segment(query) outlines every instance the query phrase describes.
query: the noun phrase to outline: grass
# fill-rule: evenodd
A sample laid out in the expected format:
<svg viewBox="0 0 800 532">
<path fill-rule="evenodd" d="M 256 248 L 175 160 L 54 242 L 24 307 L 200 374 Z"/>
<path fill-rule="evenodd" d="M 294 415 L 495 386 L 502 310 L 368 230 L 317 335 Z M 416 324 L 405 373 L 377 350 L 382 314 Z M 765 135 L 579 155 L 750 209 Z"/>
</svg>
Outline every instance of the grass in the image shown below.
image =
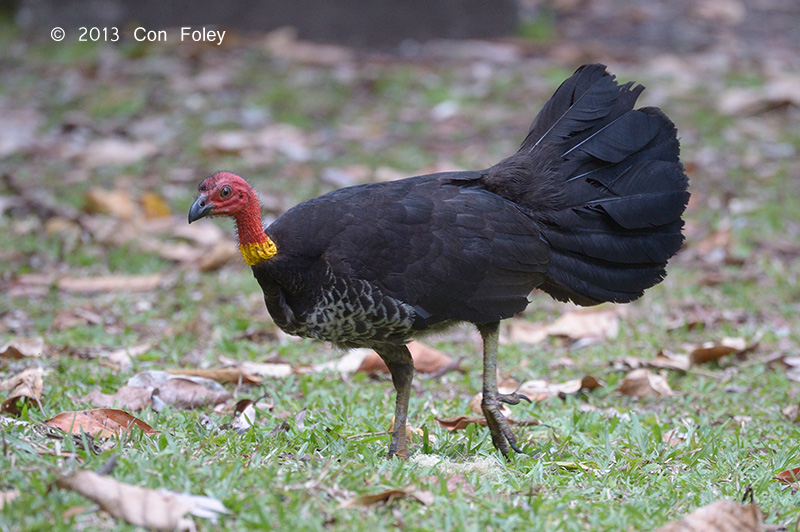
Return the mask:
<svg viewBox="0 0 800 532">
<path fill-rule="evenodd" d="M 237 390 L 237 398 L 268 394 L 274 405 L 247 434 L 202 429 L 199 416 L 208 415 L 220 423 L 230 419 L 207 410 L 145 410 L 137 414 L 161 432 L 155 437 L 135 437 L 121 445 L 114 479 L 136 485 L 218 497 L 233 512 L 214 526 L 198 519 L 201 527 L 225 530 L 279 529 L 322 530 L 650 530 L 716 499 L 740 500 L 748 485 L 771 523 L 796 523 L 800 514 L 796 495 L 772 480 L 778 472 L 800 465 L 800 428 L 781 411 L 797 400 L 798 384 L 764 358 L 771 353 L 797 353 L 798 267 L 791 247 L 781 255 L 773 245 L 797 237 L 800 219 L 796 196 L 784 192 L 798 176 L 786 159 L 758 180 L 744 170 L 721 176 L 714 167 L 739 168 L 748 145 L 760 151 L 759 141 L 740 134 L 732 145 L 727 135 L 747 119 L 721 115 L 701 83 L 690 98 L 662 81 L 668 96 L 662 106 L 677 122 L 684 138 L 683 157 L 690 165 L 695 202 L 688 213 L 688 247 L 672 264 L 668 280 L 631 306 L 616 339 L 577 350 L 555 339 L 536 346 L 506 345 L 500 354 L 500 370 L 518 379 L 543 378 L 556 382 L 591 374 L 607 384 L 591 393 L 516 407 L 519 417 L 537 419 L 541 426 L 514 428 L 525 452 L 507 463 L 494 451 L 486 429 L 474 426 L 452 434 L 439 427 L 433 418 L 468 414 L 468 399 L 481 388 L 478 345 L 445 336 L 427 341 L 463 360 L 463 372 L 416 380 L 410 412 L 413 425 L 424 428 L 431 438 L 413 443 L 414 457 L 406 462 L 385 460 L 388 436 L 363 436 L 388 429 L 394 398 L 389 378 L 318 373 L 296 375 Z M 78 210 L 89 187 L 122 183 L 134 193 L 152 189 L 164 196 L 182 220 L 200 177 L 223 165 L 251 176 L 257 188 L 298 200 L 332 188 L 314 177 L 326 166 L 358 164 L 417 172 L 441 160 L 494 162 L 512 150 L 531 120 L 527 110 L 539 106 L 562 78 L 563 66 L 532 62 L 496 66 L 484 91 L 477 90 L 470 63 L 440 61 L 432 75 L 430 65 L 392 61 L 354 63 L 351 76 L 332 76 L 331 69 L 276 61 L 256 51 L 228 50 L 232 82 L 214 91 L 202 89 L 187 95 L 170 84 L 183 74 L 151 66 L 162 50 L 154 46 L 121 55 L 100 81 L 90 75 L 103 53 L 65 45 L 28 44 L 31 59 L 7 62 L 0 92 L 8 102 L 30 105 L 32 93 L 16 94 L 11 84 L 37 88 L 37 79 L 66 72 L 77 76 L 78 92 L 59 92 L 56 101 L 34 88 L 52 150 L 31 150 L 0 163 L 0 168 Z M 18 274 L 41 272 L 87 275 L 163 272 L 171 278 L 165 290 L 80 296 L 52 290 L 25 298 L 0 294 L 0 337 L 44 336 L 50 351 L 41 361 L 0 361 L 0 381 L 33 364 L 47 368 L 42 409 L 28 407 L 19 418 L 36 423 L 60 412 L 88 407 L 80 398 L 95 389 L 112 394 L 136 372 L 153 369 L 215 366 L 220 356 L 257 361 L 276 356 L 299 366 L 326 361 L 339 354 L 317 342 L 247 335 L 248 331 L 273 330 L 254 280 L 238 262 L 208 274 L 181 267 L 133 245 L 110 246 L 86 237 L 47 232 L 32 210 L 13 205 L 0 215 L 0 282 L 10 287 Z M 77 452 L 78 460 L 32 453 L 30 430 L 15 425 L 1 428 L 0 491 L 19 489 L 20 496 L 0 510 L 0 530 L 133 530 L 93 509 L 85 497 L 51 487 L 57 476 L 78 467 L 96 471 L 106 460 L 65 439 L 62 449 Z M 637 401 L 615 392 L 624 375 L 611 362 L 625 356 L 651 358 L 661 349 L 680 351 L 683 345 L 734 336 L 752 337 L 763 332 L 760 349 L 746 361 L 728 360 L 684 374 L 666 373 L 675 396 Z M 89 115 L 88 139 L 102 138 L 106 124 L 124 128 L 153 113 L 169 113 L 175 134 L 156 158 L 125 168 L 88 169 L 54 149 L 84 138 L 59 129 L 63 115 L 76 111 Z M 263 105 L 270 120 L 290 122 L 312 137 L 313 160 L 296 163 L 279 154 L 273 161 L 205 152 L 198 141 L 205 130 L 247 128 L 236 121 L 208 125 L 218 101 L 231 110 Z M 75 355 L 76 348 L 129 346 L 150 342 L 153 347 L 123 372 Z M 340 507 L 342 500 L 391 488 L 431 492 L 432 505 L 401 498 L 388 504 L 352 509 Z M 726 224 L 731 227 L 732 264 L 706 263 L 697 243 Z M 759 116 L 777 138 L 799 150 L 797 114 Z M 56 316 L 82 307 L 103 316 L 100 323 L 56 328 Z M 451 98 L 460 104 L 455 126 L 430 120 L 428 109 Z M 550 321 L 564 308 L 541 295 L 526 313 L 529 320 Z M 191 69 L 211 70 L 223 51 L 193 56 Z M 755 200 L 754 208 L 737 214 L 728 209 L 730 196 Z M 758 87 L 763 79 L 733 72 L 725 83 Z M 706 326 L 669 328 L 699 309 Z M 722 272 L 722 284 L 701 284 L 709 268 Z M 346 125 L 363 127 L 364 138 L 345 140 Z M 668 444 L 663 435 L 676 427 L 685 437 Z M 645 64 L 626 68 L 648 83 Z M 552 360 L 571 356 L 576 366 L 552 366 Z M 148 101 L 155 90 L 160 105 L 149 107 Z"/>
</svg>

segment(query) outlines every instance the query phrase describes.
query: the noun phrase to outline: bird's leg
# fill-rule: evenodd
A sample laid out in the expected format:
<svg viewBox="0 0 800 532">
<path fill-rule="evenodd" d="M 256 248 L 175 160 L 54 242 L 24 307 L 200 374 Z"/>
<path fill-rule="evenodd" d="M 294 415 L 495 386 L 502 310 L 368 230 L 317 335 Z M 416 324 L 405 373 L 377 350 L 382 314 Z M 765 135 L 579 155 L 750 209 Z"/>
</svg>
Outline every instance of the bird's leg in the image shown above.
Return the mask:
<svg viewBox="0 0 800 532">
<path fill-rule="evenodd" d="M 396 456 L 402 459 L 410 457 L 406 437 L 406 428 L 408 408 L 414 371 L 413 360 L 410 352 L 405 345 L 396 345 L 388 344 L 376 348 L 376 352 L 385 362 L 391 374 L 396 393 L 396 401 L 394 427 L 388 454 L 390 458 Z"/>
<path fill-rule="evenodd" d="M 483 379 L 483 390 L 481 406 L 495 447 L 508 459 L 509 449 L 522 453 L 516 444 L 516 439 L 511 430 L 509 423 L 500 410 L 500 402 L 511 404 L 518 404 L 521 399 L 529 400 L 524 396 L 516 393 L 510 394 L 499 394 L 497 382 L 497 356 L 499 332 L 499 322 L 479 324 L 478 328 L 483 340 L 483 354 L 484 358 Z"/>
</svg>

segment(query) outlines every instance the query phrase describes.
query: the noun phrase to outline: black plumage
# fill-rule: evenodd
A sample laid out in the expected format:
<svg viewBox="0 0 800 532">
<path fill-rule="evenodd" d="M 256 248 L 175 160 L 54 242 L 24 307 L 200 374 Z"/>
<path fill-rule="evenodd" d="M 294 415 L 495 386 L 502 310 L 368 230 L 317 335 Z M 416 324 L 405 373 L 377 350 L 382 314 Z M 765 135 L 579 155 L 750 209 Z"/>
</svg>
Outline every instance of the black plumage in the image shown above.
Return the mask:
<svg viewBox="0 0 800 532">
<path fill-rule="evenodd" d="M 559 87 L 534 120 L 518 153 L 483 171 L 442 173 L 340 189 L 295 206 L 264 230 L 268 238 L 278 246 L 276 256 L 253 265 L 253 271 L 264 292 L 266 304 L 276 323 L 287 332 L 334 342 L 342 346 L 372 346 L 389 365 L 398 394 L 396 413 L 399 428 L 393 434 L 390 454 L 408 455 L 404 426 L 413 368 L 405 343 L 422 331 L 459 322 L 475 322 L 484 338 L 484 409 L 494 444 L 505 454 L 517 445 L 497 402 L 517 403 L 521 396 L 498 394 L 495 379 L 498 322 L 525 309 L 532 289 L 539 288 L 554 297 L 584 305 L 632 301 L 664 277 L 667 260 L 682 246 L 682 214 L 689 197 L 687 177 L 680 162 L 676 126 L 657 108 L 632 109 L 643 87 L 630 83 L 620 86 L 601 64 L 582 67 Z"/>
<path fill-rule="evenodd" d="M 285 275 L 286 264 L 302 264 L 302 287 L 292 293 L 285 291 L 284 297 L 303 309 L 313 308 L 332 279 L 342 279 L 346 287 L 360 281 L 370 287 L 372 298 L 413 310 L 413 321 L 399 323 L 391 341 L 407 341 L 418 331 L 445 321 L 491 322 L 500 320 L 524 309 L 530 292 L 541 281 L 550 251 L 547 243 L 539 238 L 537 225 L 514 203 L 489 193 L 478 185 L 479 173 L 443 173 L 391 182 L 345 188 L 303 203 L 291 209 L 265 230 L 284 252 L 254 267 L 255 277 L 264 285 Z M 346 345 L 360 345 L 366 340 L 381 342 L 387 338 L 354 338 L 352 342 L 338 336 L 335 325 L 329 333 L 320 332 L 314 323 L 304 324 L 298 321 L 297 327 L 311 329 L 308 335 Z M 302 313 L 295 312 L 295 318 L 302 320 Z M 465 185 L 466 178 L 475 183 Z"/>
</svg>

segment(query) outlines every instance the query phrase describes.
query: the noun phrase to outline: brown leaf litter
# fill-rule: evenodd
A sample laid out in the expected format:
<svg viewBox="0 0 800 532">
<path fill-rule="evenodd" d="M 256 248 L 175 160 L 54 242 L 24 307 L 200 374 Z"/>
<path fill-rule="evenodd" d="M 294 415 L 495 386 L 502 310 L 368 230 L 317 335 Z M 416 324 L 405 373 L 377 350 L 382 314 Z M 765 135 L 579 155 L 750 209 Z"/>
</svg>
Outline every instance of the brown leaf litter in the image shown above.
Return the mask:
<svg viewBox="0 0 800 532">
<path fill-rule="evenodd" d="M 18 415 L 20 411 L 19 400 L 28 400 L 36 403 L 41 409 L 41 402 L 40 402 L 43 385 L 42 370 L 35 368 L 28 368 L 8 379 L 0 384 L 0 392 L 11 390 L 7 397 L 0 405 L 0 413 L 9 413 L 13 415 Z"/>
<path fill-rule="evenodd" d="M 618 391 L 623 394 L 639 398 L 659 397 L 670 396 L 674 394 L 665 377 L 653 373 L 646 369 L 641 368 L 632 371 L 628 373 L 618 387 Z"/>
<path fill-rule="evenodd" d="M 6 342 L 0 346 L 0 358 L 12 359 L 33 358 L 41 357 L 45 352 L 46 348 L 44 339 L 40 337 L 32 338 L 15 338 Z"/>
<path fill-rule="evenodd" d="M 449 367 L 455 368 L 456 364 L 450 356 L 419 341 L 411 341 L 407 346 L 412 356 L 416 372 L 421 373 L 433 373 Z M 373 351 L 367 351 L 361 363 L 356 370 L 357 372 L 378 373 L 389 373 L 388 368 L 383 360 Z"/>
<path fill-rule="evenodd" d="M 55 287 L 58 291 L 85 294 L 90 294 L 104 292 L 137 292 L 152 291 L 159 288 L 164 278 L 164 274 L 120 275 L 109 275 L 89 277 L 56 276 L 36 273 L 20 275 L 13 281 L 8 293 L 14 297 L 34 295 L 44 295 L 51 287 Z"/>
<path fill-rule="evenodd" d="M 486 419 L 482 416 L 454 416 L 456 417 L 442 418 L 434 418 L 442 427 L 449 431 L 464 430 L 468 425 L 476 423 L 486 427 Z M 520 426 L 535 426 L 540 424 L 540 420 L 516 420 L 512 418 L 507 418 L 509 424 Z"/>
<path fill-rule="evenodd" d="M 755 503 L 741 504 L 726 500 L 718 500 L 693 511 L 682 518 L 658 529 L 654 532 L 764 532 L 768 529 L 765 525 L 762 511 Z"/>
<path fill-rule="evenodd" d="M 131 431 L 134 427 L 140 429 L 145 435 L 152 435 L 158 433 L 152 426 L 122 410 L 109 408 L 65 412 L 61 413 L 43 422 L 48 426 L 59 429 L 69 434 L 79 435 L 85 433 L 94 437 L 109 438 L 123 435 Z"/>
<path fill-rule="evenodd" d="M 190 409 L 223 403 L 231 398 L 231 394 L 226 390 L 217 381 L 203 377 L 187 375 L 173 375 L 165 371 L 152 370 L 139 373 L 129 379 L 127 385 L 122 387 L 114 394 L 106 394 L 99 391 L 94 391 L 86 395 L 83 399 L 97 407 L 124 407 L 135 411 L 154 404 L 154 396 L 160 405 L 167 404 L 179 409 Z"/>
<path fill-rule="evenodd" d="M 566 312 L 550 324 L 533 323 L 522 319 L 512 319 L 505 322 L 505 332 L 501 336 L 501 343 L 510 344 L 514 343 L 537 344 L 552 336 L 568 338 L 576 341 L 580 340 L 589 343 L 615 338 L 619 332 L 620 316 L 626 312 L 623 307 L 615 306 L 600 306 L 583 309 L 578 309 Z"/>
<path fill-rule="evenodd" d="M 789 486 L 794 490 L 800 490 L 800 467 L 784 470 L 776 476 L 776 480 Z"/>
<path fill-rule="evenodd" d="M 360 495 L 345 501 L 338 506 L 341 508 L 350 509 L 363 506 L 370 506 L 378 504 L 390 505 L 393 501 L 400 499 L 406 499 L 418 502 L 426 506 L 434 503 L 434 495 L 429 491 L 418 491 L 414 485 L 403 489 L 388 489 L 377 493 Z"/>
<path fill-rule="evenodd" d="M 55 483 L 58 488 L 74 491 L 95 502 L 106 512 L 116 519 L 121 519 L 130 524 L 152 530 L 166 531 L 183 530 L 193 530 L 197 527 L 186 516 L 187 514 L 214 519 L 228 511 L 220 501 L 216 499 L 163 490 L 156 490 L 123 483 L 110 477 L 87 471 L 77 471 L 61 477 Z"/>
</svg>

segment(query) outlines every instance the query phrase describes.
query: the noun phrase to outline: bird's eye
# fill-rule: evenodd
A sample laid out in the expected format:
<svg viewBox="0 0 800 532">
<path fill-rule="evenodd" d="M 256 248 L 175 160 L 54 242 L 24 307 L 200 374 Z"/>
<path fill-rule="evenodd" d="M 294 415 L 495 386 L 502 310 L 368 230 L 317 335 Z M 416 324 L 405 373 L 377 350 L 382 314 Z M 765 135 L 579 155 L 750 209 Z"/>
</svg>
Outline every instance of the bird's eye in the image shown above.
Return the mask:
<svg viewBox="0 0 800 532">
<path fill-rule="evenodd" d="M 230 186 L 224 186 L 220 191 L 219 196 L 223 199 L 227 198 L 232 194 L 232 190 Z"/>
</svg>

